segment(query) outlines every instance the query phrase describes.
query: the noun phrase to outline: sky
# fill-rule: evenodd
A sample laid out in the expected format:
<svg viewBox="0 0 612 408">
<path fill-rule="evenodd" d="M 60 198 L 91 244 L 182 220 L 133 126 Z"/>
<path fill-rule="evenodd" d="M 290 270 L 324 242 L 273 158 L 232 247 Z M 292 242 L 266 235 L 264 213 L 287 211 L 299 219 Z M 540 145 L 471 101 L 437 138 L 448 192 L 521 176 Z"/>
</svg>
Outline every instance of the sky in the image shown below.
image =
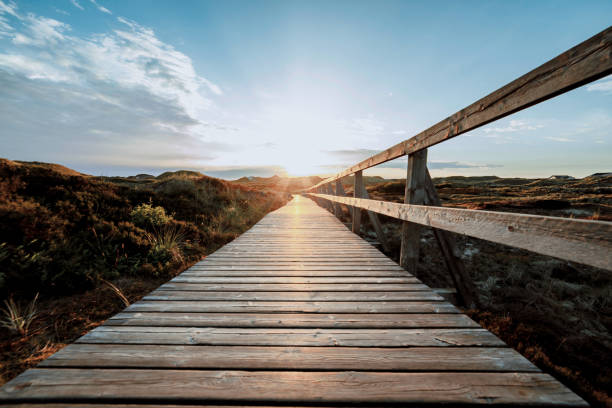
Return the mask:
<svg viewBox="0 0 612 408">
<path fill-rule="evenodd" d="M 0 0 L 0 157 L 16 160 L 54 162 L 91 175 L 130 175 L 188 169 L 227 179 L 251 176 L 332 174 L 414 135 L 608 27 L 612 19 L 612 1 L 340 1 L 242 1 L 82 0 L 20 1 Z M 600 80 L 430 148 L 427 163 L 433 176 L 460 175 L 496 175 L 502 177 L 544 177 L 561 174 L 583 177 L 596 172 L 612 172 L 612 76 Z M 370 169 L 365 174 L 405 178 L 405 157 Z"/>
</svg>

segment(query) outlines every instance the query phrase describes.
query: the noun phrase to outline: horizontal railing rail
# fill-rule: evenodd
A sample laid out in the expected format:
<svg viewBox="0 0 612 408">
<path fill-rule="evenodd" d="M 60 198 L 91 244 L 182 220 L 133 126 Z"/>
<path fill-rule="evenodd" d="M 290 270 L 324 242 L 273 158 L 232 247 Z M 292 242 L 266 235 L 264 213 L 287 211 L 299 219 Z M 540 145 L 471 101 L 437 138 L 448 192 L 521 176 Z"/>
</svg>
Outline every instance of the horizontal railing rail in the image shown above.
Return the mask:
<svg viewBox="0 0 612 408">
<path fill-rule="evenodd" d="M 525 214 L 420 205 L 413 205 L 367 199 L 320 194 L 312 194 L 312 196 L 374 212 L 394 218 L 470 236 L 529 250 L 538 253 L 602 268 L 612 269 L 612 222 L 585 220 Z"/>
<path fill-rule="evenodd" d="M 328 208 L 338 214 L 339 203 L 352 207 L 352 231 L 358 233 L 360 229 L 361 210 L 367 210 L 379 240 L 385 245 L 386 239 L 376 214 L 382 214 L 404 221 L 402 228 L 400 262 L 409 272 L 414 273 L 418 259 L 420 229 L 422 225 L 432 227 L 460 297 L 464 303 L 475 304 L 474 287 L 469 281 L 452 236 L 447 231 L 471 236 L 605 269 L 612 270 L 612 222 L 599 221 L 442 207 L 426 167 L 427 148 L 606 76 L 612 74 L 612 26 L 603 31 L 420 133 L 362 161 L 302 191 L 317 199 L 325 200 Z M 363 170 L 406 155 L 408 159 L 404 204 L 372 200 L 368 199 L 363 179 Z M 342 178 L 354 174 L 353 198 L 343 197 Z M 335 195 L 332 185 L 335 181 Z"/>
</svg>

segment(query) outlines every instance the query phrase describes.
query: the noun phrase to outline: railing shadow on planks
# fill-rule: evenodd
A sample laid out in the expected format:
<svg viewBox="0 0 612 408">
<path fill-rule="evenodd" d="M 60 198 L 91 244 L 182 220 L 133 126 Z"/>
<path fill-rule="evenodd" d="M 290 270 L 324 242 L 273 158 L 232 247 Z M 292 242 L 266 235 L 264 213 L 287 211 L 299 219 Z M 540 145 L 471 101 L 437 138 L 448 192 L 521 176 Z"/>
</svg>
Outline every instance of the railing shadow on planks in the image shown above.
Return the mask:
<svg viewBox="0 0 612 408">
<path fill-rule="evenodd" d="M 419 237 L 422 226 L 431 226 L 457 291 L 457 300 L 465 306 L 475 306 L 477 302 L 474 287 L 465 270 L 452 233 L 458 233 L 612 271 L 612 222 L 573 219 L 556 217 L 442 207 L 427 168 L 427 148 L 606 76 L 612 73 L 612 26 L 574 47 L 411 138 L 401 142 L 303 191 L 302 192 L 322 202 L 338 215 L 340 203 L 352 207 L 352 231 L 358 233 L 360 229 L 361 210 L 366 210 L 380 242 L 385 248 L 386 240 L 377 213 L 402 220 L 400 263 L 408 272 L 415 274 L 419 251 Z M 363 180 L 362 171 L 405 155 L 408 159 L 404 204 L 373 200 L 369 199 Z M 346 197 L 342 185 L 342 178 L 354 174 L 354 197 Z"/>
</svg>

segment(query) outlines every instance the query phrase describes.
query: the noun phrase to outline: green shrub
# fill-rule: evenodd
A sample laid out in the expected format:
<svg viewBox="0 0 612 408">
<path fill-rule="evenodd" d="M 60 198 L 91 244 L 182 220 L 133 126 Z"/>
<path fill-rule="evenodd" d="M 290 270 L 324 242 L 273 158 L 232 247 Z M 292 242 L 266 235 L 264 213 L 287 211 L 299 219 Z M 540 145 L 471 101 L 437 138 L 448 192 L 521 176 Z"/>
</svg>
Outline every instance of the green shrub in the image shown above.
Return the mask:
<svg viewBox="0 0 612 408">
<path fill-rule="evenodd" d="M 160 227 L 166 224 L 173 219 L 171 216 L 167 215 L 165 209 L 160 206 L 153 207 L 150 203 L 144 203 L 135 207 L 130 213 L 133 223 L 142 228 L 156 227 Z"/>
</svg>

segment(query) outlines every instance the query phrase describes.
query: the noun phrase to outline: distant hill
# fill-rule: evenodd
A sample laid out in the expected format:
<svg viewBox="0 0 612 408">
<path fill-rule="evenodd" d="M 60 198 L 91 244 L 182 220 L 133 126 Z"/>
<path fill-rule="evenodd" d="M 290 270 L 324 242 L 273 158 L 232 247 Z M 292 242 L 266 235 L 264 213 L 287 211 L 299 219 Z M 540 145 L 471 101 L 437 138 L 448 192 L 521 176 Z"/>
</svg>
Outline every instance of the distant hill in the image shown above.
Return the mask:
<svg viewBox="0 0 612 408">
<path fill-rule="evenodd" d="M 281 177 L 277 175 L 270 177 L 244 177 L 230 182 L 232 183 L 258 190 L 269 190 L 293 193 L 297 193 L 320 182 L 322 178 L 318 176 L 298 177 Z"/>
<path fill-rule="evenodd" d="M 64 166 L 57 164 L 50 163 L 46 163 L 34 161 L 30 162 L 26 161 L 16 161 L 0 158 L 0 164 L 2 167 L 6 166 L 10 166 L 26 168 L 32 168 L 45 169 L 50 170 L 65 176 L 88 176 L 88 175 L 81 173 Z"/>
</svg>

